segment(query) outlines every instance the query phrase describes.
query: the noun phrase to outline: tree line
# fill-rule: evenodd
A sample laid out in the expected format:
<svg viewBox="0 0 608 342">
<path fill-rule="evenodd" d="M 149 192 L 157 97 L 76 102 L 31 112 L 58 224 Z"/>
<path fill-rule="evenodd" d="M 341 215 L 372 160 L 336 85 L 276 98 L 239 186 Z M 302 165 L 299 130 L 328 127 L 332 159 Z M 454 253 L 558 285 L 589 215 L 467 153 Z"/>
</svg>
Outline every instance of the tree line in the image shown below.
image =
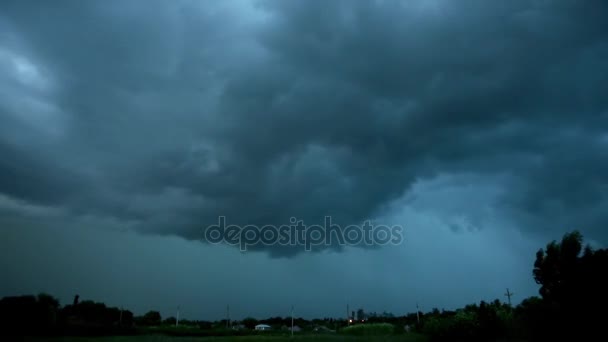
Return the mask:
<svg viewBox="0 0 608 342">
<path fill-rule="evenodd" d="M 608 249 L 595 250 L 588 245 L 584 246 L 583 237 L 579 231 L 564 234 L 560 242 L 554 240 L 537 251 L 531 273 L 536 283 L 540 285 L 539 295 L 527 298 L 514 308 L 497 300 L 491 303 L 481 302 L 453 311 L 435 311 L 425 316 L 418 328 L 436 341 L 450 341 L 461 340 L 472 341 L 519 340 L 545 341 L 550 340 L 605 340 L 607 333 L 603 326 L 608 320 Z"/>
<path fill-rule="evenodd" d="M 608 249 L 593 250 L 589 245 L 583 246 L 583 236 L 577 231 L 563 235 L 561 241 L 552 241 L 538 251 L 532 265 L 532 277 L 540 286 L 538 295 L 526 299 L 514 307 L 497 299 L 491 302 L 481 302 L 469 305 L 457 310 L 445 310 L 433 309 L 430 313 L 417 312 L 398 317 L 390 313 L 365 313 L 362 308 L 352 313 L 353 323 L 344 318 L 326 318 L 310 320 L 296 318 L 294 323 L 305 330 L 316 330 L 321 327 L 330 331 L 336 331 L 357 324 L 388 323 L 395 327 L 395 333 L 419 332 L 425 334 L 435 341 L 465 341 L 525 340 L 538 341 L 595 338 L 607 335 L 602 326 L 608 319 Z M 142 333 L 141 327 L 171 327 L 176 325 L 176 317 L 163 318 L 157 310 L 136 317 L 131 311 L 88 300 L 80 301 L 79 296 L 75 296 L 73 303 L 62 307 L 57 299 L 47 294 L 3 297 L 0 301 L 0 335 L 109 335 Z M 291 317 L 273 317 L 261 320 L 250 317 L 240 321 L 193 321 L 180 319 L 179 325 L 199 329 L 202 335 L 224 334 L 253 329 L 259 323 L 269 324 L 277 329 L 291 326 Z"/>
</svg>

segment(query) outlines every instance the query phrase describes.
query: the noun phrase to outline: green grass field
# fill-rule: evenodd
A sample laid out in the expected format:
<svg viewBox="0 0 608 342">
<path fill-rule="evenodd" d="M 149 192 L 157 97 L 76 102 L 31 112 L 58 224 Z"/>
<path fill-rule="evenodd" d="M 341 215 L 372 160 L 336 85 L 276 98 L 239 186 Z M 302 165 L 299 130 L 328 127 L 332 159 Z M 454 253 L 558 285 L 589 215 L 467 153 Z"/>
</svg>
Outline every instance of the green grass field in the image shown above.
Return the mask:
<svg viewBox="0 0 608 342">
<path fill-rule="evenodd" d="M 300 341 L 304 342 L 309 341 L 323 341 L 327 342 L 342 341 L 390 341 L 417 342 L 426 342 L 425 336 L 414 334 L 405 334 L 403 335 L 371 336 L 355 336 L 333 335 L 297 335 L 292 338 L 291 336 L 262 336 L 258 335 L 254 336 L 218 337 L 173 337 L 161 335 L 118 336 L 110 337 L 93 337 L 89 338 L 81 337 L 66 337 L 58 338 L 36 339 L 27 340 L 32 342 L 43 341 L 70 342 L 87 342 L 91 341 L 98 342 L 142 342 L 146 341 L 159 342 L 188 342 L 199 341 L 222 342 L 235 341 L 248 342 L 279 341 Z"/>
</svg>

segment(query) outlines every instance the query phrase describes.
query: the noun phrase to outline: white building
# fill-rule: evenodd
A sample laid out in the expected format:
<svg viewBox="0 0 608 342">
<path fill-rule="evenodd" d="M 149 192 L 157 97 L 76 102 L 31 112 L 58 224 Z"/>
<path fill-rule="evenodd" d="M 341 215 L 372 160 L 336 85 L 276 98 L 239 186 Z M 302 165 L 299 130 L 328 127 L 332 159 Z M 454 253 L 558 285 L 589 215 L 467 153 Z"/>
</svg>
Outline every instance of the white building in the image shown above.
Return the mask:
<svg viewBox="0 0 608 342">
<path fill-rule="evenodd" d="M 268 325 L 264 324 L 259 324 L 255 326 L 255 330 L 269 330 L 272 328 Z"/>
</svg>

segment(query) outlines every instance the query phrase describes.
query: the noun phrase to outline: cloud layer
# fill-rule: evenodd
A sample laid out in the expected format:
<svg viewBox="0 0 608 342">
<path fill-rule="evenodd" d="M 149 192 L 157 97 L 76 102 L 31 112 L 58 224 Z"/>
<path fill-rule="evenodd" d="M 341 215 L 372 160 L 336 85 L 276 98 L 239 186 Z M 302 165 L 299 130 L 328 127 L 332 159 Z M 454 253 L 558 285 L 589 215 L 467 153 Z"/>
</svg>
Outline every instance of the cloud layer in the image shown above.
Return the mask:
<svg viewBox="0 0 608 342">
<path fill-rule="evenodd" d="M 488 219 L 496 212 L 527 234 L 554 235 L 555 231 L 578 229 L 598 243 L 607 244 L 608 202 L 608 44 L 608 3 L 600 0 L 511 1 L 507 2 L 427 0 L 411 1 L 245 1 L 223 2 L 175 1 L 41 2 L 5 1 L 0 8 L 0 210 L 13 215 L 32 215 L 32 208 L 52 208 L 68 219 L 83 217 L 123 222 L 124 226 L 144 234 L 174 235 L 199 240 L 205 227 L 222 215 L 235 224 L 284 224 L 293 216 L 309 224 L 321 222 L 326 214 L 342 225 L 383 217 L 390 203 L 412 195 L 419 183 L 435 185 L 428 191 L 439 196 L 425 207 L 460 218 L 450 224 L 456 229 L 487 229 Z M 274 256 L 292 256 L 302 249 L 264 247 Z M 491 203 L 461 204 L 489 192 L 493 193 Z M 472 188 L 466 192 L 449 193 L 450 186 Z"/>
</svg>

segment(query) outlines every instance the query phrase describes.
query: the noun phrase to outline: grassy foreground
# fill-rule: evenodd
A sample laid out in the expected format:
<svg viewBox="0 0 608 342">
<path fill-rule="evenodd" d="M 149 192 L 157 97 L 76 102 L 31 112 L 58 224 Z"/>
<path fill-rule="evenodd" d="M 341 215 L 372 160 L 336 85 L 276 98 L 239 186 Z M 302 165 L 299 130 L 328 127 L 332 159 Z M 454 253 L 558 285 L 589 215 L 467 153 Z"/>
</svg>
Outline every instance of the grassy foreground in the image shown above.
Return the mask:
<svg viewBox="0 0 608 342">
<path fill-rule="evenodd" d="M 176 337 L 161 335 L 116 336 L 108 337 L 67 337 L 25 340 L 34 342 L 41 341 L 70 342 L 142 342 L 146 341 L 159 342 L 192 342 L 196 341 L 223 342 L 233 341 L 250 342 L 259 342 L 268 341 L 272 342 L 285 341 L 299 341 L 303 342 L 310 341 L 323 341 L 327 342 L 342 341 L 383 341 L 424 342 L 428 341 L 425 336 L 414 334 L 379 336 L 347 336 L 339 335 L 297 335 L 292 338 L 291 336 L 239 336 L 217 337 Z"/>
</svg>

